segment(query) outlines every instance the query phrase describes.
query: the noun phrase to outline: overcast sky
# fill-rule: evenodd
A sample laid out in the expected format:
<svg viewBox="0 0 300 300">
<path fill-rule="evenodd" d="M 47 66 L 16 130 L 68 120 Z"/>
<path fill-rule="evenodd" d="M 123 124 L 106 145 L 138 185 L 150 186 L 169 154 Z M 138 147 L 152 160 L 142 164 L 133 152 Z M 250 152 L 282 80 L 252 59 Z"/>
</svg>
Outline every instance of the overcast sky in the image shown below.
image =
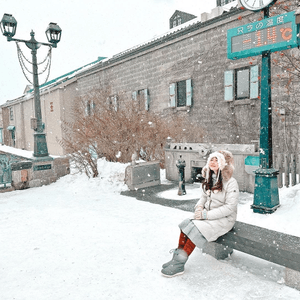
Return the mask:
<svg viewBox="0 0 300 300">
<path fill-rule="evenodd" d="M 62 37 L 58 47 L 53 49 L 51 71 L 49 79 L 53 79 L 68 72 L 94 61 L 99 57 L 110 57 L 127 49 L 149 40 L 155 36 L 160 35 L 169 30 L 169 19 L 176 9 L 199 16 L 203 12 L 210 12 L 216 5 L 216 0 L 103 0 L 53 0 L 49 1 L 33 0 L 1 0 L 0 11 L 0 20 L 4 13 L 12 14 L 18 22 L 15 38 L 29 40 L 31 30 L 35 31 L 35 39 L 40 42 L 47 42 L 45 31 L 50 22 L 58 23 L 62 30 Z M 23 74 L 17 56 L 17 49 L 14 42 L 7 42 L 6 38 L 0 35 L 0 105 L 9 100 L 14 99 L 22 95 L 25 88 L 28 83 Z M 38 51 L 38 61 L 42 60 L 46 54 L 47 47 L 41 47 Z M 23 53 L 31 60 L 31 53 L 25 44 L 21 43 Z M 45 79 L 42 74 L 39 79 L 41 85 Z"/>
</svg>

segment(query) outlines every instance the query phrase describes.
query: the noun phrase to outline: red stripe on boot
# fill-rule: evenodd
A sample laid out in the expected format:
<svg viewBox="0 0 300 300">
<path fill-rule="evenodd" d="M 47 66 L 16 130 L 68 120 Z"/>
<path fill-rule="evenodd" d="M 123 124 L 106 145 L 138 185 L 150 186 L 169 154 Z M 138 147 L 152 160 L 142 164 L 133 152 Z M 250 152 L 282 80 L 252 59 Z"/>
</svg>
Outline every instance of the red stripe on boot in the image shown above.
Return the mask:
<svg viewBox="0 0 300 300">
<path fill-rule="evenodd" d="M 195 245 L 188 237 L 184 247 L 183 248 L 184 251 L 186 252 L 188 256 L 192 253 L 196 246 Z"/>
</svg>

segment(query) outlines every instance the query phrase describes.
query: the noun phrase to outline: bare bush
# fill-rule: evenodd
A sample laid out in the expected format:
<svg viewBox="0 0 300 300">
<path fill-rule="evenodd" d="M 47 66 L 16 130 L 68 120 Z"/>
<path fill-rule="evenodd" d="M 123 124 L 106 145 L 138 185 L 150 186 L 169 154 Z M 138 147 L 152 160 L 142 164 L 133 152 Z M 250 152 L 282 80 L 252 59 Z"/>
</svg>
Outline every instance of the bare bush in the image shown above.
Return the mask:
<svg viewBox="0 0 300 300">
<path fill-rule="evenodd" d="M 133 100 L 126 103 L 118 99 L 118 107 L 116 102 L 110 101 L 111 97 L 108 97 L 108 92 L 98 91 L 94 91 L 83 99 L 79 100 L 73 111 L 73 123 L 64 122 L 63 125 L 64 136 L 60 143 L 68 154 L 69 153 L 78 168 L 83 171 L 90 177 L 94 177 L 98 176 L 96 157 L 104 157 L 109 161 L 126 163 L 131 161 L 132 154 L 136 153 L 138 157 L 146 161 L 159 160 L 163 168 L 164 166 L 164 146 L 167 138 L 170 137 L 177 142 L 201 142 L 203 137 L 203 131 L 194 124 L 188 122 L 186 118 L 174 115 L 170 117 L 162 116 L 145 110 L 141 111 Z"/>
</svg>

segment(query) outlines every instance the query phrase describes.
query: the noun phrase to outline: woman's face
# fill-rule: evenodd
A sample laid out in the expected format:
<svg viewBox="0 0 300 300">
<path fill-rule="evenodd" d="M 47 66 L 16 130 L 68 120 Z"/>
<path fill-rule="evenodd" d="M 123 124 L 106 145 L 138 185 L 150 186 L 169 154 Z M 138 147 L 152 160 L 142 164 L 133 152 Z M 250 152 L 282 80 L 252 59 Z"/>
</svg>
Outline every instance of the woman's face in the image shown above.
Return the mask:
<svg viewBox="0 0 300 300">
<path fill-rule="evenodd" d="M 213 157 L 209 162 L 209 168 L 216 173 L 217 173 L 219 167 L 218 166 L 218 161 L 216 157 Z"/>
</svg>

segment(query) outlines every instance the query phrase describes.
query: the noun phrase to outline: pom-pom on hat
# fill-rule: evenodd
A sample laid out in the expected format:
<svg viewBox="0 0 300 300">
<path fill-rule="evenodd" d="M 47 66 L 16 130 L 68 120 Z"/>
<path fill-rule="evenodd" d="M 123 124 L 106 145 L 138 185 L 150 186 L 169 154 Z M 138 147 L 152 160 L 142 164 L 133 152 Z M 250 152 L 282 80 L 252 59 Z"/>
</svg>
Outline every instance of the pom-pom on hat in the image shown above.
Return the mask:
<svg viewBox="0 0 300 300">
<path fill-rule="evenodd" d="M 229 180 L 232 176 L 234 169 L 234 161 L 232 153 L 226 150 L 221 150 L 211 153 L 209 156 L 206 164 L 202 170 L 202 176 L 207 179 L 208 179 L 209 175 L 209 161 L 214 157 L 216 157 L 218 162 L 219 169 L 218 176 L 220 171 L 222 174 L 222 176 L 225 181 Z"/>
</svg>

